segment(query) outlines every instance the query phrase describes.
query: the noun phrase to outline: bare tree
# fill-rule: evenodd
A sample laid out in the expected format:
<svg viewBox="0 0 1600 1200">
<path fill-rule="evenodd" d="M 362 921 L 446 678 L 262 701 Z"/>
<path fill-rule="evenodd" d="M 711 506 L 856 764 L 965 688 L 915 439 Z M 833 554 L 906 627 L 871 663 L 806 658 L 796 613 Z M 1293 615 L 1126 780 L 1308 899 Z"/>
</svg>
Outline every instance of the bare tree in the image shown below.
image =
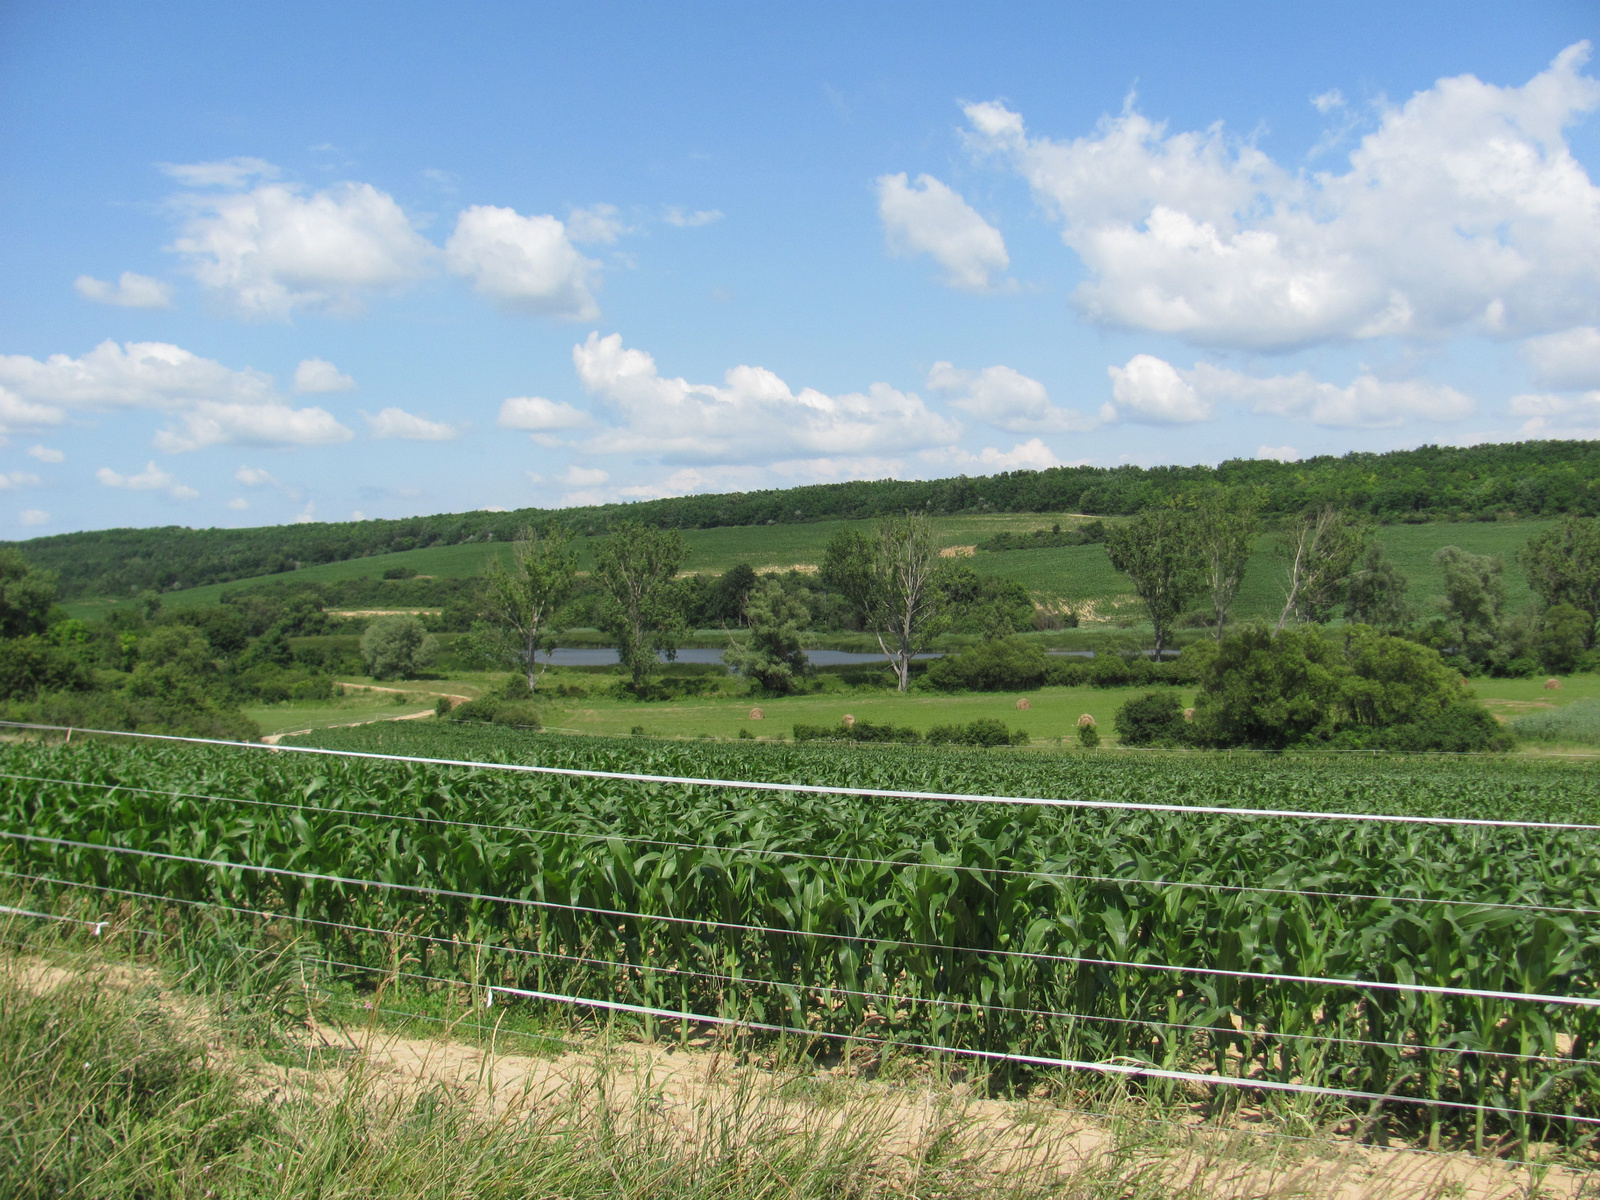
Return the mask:
<svg viewBox="0 0 1600 1200">
<path fill-rule="evenodd" d="M 492 558 L 487 570 L 486 615 L 509 644 L 510 655 L 523 665 L 530 690 L 534 690 L 543 671 L 536 664 L 538 650 L 549 650 L 558 631 L 556 615 L 572 588 L 578 558 L 563 530 L 554 530 L 541 539 L 528 527 L 513 544 L 510 566 Z"/>
<path fill-rule="evenodd" d="M 1365 551 L 1372 532 L 1370 523 L 1330 505 L 1305 511 L 1290 524 L 1280 542 L 1280 552 L 1289 560 L 1285 603 L 1276 626 L 1281 631 L 1293 616 L 1300 621 L 1323 622 L 1330 618 L 1333 608 L 1342 601 L 1352 574 Z"/>
<path fill-rule="evenodd" d="M 911 660 L 947 625 L 944 591 L 938 586 L 942 565 L 930 517 L 912 512 L 902 516 L 882 519 L 871 536 L 854 529 L 841 530 L 828 544 L 821 575 L 825 585 L 844 596 L 866 628 L 876 635 L 881 650 L 895 667 L 898 691 L 907 690 Z"/>
</svg>

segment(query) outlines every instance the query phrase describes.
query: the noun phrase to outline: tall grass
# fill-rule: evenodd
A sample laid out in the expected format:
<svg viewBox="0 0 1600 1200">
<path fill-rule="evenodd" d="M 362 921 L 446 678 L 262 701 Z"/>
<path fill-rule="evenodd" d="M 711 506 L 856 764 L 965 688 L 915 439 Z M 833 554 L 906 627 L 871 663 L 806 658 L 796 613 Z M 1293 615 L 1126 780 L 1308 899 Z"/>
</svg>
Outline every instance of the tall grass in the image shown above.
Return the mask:
<svg viewBox="0 0 1600 1200">
<path fill-rule="evenodd" d="M 1600 699 L 1580 699 L 1558 709 L 1531 714 L 1513 722 L 1513 728 L 1519 738 L 1543 742 L 1600 745 Z"/>
</svg>

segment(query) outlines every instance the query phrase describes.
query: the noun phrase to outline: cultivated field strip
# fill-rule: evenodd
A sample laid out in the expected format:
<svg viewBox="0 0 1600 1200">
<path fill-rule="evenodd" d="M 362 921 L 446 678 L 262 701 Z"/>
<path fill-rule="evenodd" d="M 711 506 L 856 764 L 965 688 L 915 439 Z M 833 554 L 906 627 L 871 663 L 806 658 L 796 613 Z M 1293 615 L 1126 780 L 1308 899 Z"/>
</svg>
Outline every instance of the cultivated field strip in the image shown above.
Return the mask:
<svg viewBox="0 0 1600 1200">
<path fill-rule="evenodd" d="M 1444 1136 L 1506 1129 L 1567 1140 L 1600 1117 L 1595 1071 L 1600 840 L 1586 822 L 1548 819 L 1592 814 L 1593 785 L 1581 768 L 1479 777 L 1517 792 L 1500 825 L 1271 819 L 1182 801 L 1216 787 L 1202 759 L 1166 764 L 1164 807 L 1072 808 L 955 805 L 941 799 L 864 797 L 359 759 L 241 753 L 229 747 L 10 745 L 0 751 L 5 868 L 31 880 L 26 907 L 41 911 L 40 890 L 119 889 L 210 906 L 275 938 L 297 929 L 353 974 L 382 973 L 405 945 L 405 970 L 539 1003 L 580 1003 L 672 1019 L 684 1014 L 823 1037 L 962 1051 L 1029 1068 L 1111 1069 L 1178 1086 L 1212 1082 L 1355 1101 L 1391 1096 Z M 1019 756 L 860 756 L 787 753 L 810 780 L 902 772 L 912 763 L 996 778 L 1039 770 Z M 642 752 L 616 744 L 538 738 L 540 757 L 616 761 Z M 1293 792 L 1308 782 L 1295 763 L 1252 766 L 1258 787 Z M 1367 786 L 1387 776 L 1375 766 L 1346 779 Z M 751 775 L 772 769 L 774 758 L 747 757 Z M 1455 791 L 1475 776 L 1445 772 Z M 1341 781 L 1320 770 L 1325 793 Z"/>
</svg>

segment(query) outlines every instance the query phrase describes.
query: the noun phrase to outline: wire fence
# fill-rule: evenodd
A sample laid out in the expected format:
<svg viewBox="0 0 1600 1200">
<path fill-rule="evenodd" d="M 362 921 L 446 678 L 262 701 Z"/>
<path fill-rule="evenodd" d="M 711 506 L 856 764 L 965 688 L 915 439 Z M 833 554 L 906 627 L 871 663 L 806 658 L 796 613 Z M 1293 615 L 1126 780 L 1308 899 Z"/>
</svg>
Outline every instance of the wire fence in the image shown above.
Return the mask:
<svg viewBox="0 0 1600 1200">
<path fill-rule="evenodd" d="M 89 895 L 204 912 L 256 929 L 291 925 L 324 950 L 314 960 L 331 971 L 406 980 L 416 987 L 470 987 L 488 1004 L 514 999 L 539 1005 L 914 1053 L 976 1059 L 1013 1070 L 1079 1072 L 1212 1092 L 1216 1089 L 1454 1116 L 1474 1126 L 1481 1145 L 1486 1120 L 1516 1126 L 1522 1139 L 1557 1127 L 1581 1143 L 1600 1122 L 1600 1000 L 1593 963 L 1574 953 L 1559 971 L 1520 973 L 1564 986 L 1518 987 L 1432 980 L 1399 970 L 1393 978 L 1202 961 L 1031 948 L 1026 929 L 997 929 L 989 942 L 851 932 L 807 912 L 809 878 L 798 874 L 790 921 L 758 920 L 739 910 L 691 911 L 664 903 L 596 903 L 554 898 L 507 866 L 497 877 L 524 889 L 446 886 L 372 873 L 345 873 L 242 854 L 221 835 L 212 854 L 191 854 L 116 841 L 141 834 L 134 828 L 76 837 L 0 828 L 11 862 L 1 871 L 18 897 Z M 1041 883 L 1147 889 L 1158 898 L 1188 893 L 1435 908 L 1525 920 L 1594 944 L 1597 931 L 1575 923 L 1600 911 L 1585 905 L 1286 887 L 904 859 L 563 829 L 142 786 L 11 770 L 0 781 L 60 806 L 79 794 L 130 795 L 209 807 L 203 811 L 269 810 L 292 822 L 312 814 L 361 825 L 490 832 L 540 847 L 564 840 L 569 856 L 603 855 L 611 844 L 772 862 L 793 873 L 847 865 L 907 876 L 941 872 L 990 890 Z M 703 778 L 130 735 L 145 742 L 334 755 L 344 759 L 676 787 L 894 800 L 1005 804 L 1175 815 L 1431 826 L 1439 829 L 1588 833 L 1600 825 L 979 795 Z M 20 920 L 83 921 L 21 899 L 0 912 Z M 1065 1053 L 1107 1041 L 1079 1031 L 1119 1027 L 1122 1053 Z M 843 899 L 870 905 L 872 898 L 819 896 L 817 908 Z M 1250 1007 L 1252 998 L 1293 993 L 1289 1000 Z M 1173 977 L 1159 987 L 1135 981 L 1155 976 Z"/>
</svg>

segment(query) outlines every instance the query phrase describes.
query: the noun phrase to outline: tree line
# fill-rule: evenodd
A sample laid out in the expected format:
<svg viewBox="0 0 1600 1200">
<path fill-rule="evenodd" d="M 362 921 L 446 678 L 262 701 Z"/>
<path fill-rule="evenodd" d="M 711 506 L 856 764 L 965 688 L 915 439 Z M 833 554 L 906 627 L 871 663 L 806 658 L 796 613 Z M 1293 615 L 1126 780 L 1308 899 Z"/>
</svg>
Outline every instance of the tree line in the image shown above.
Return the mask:
<svg viewBox="0 0 1600 1200">
<path fill-rule="evenodd" d="M 909 511 L 938 515 L 990 512 L 1071 512 L 1123 516 L 1216 487 L 1249 489 L 1259 496 L 1262 513 L 1283 518 L 1313 505 L 1362 514 L 1380 522 L 1600 513 L 1600 441 L 1550 441 L 1323 456 L 1292 463 L 1237 458 L 1213 467 L 1066 467 L 927 481 L 856 481 L 743 493 L 690 496 L 552 511 L 535 509 L 232 530 L 173 527 L 75 532 L 14 543 L 34 567 L 56 573 L 61 597 L 122 596 L 252 578 L 313 565 L 442 545 L 514 540 L 529 525 L 543 534 L 558 526 L 578 535 L 601 536 L 623 522 L 663 529 L 693 529 L 889 517 Z"/>
</svg>

